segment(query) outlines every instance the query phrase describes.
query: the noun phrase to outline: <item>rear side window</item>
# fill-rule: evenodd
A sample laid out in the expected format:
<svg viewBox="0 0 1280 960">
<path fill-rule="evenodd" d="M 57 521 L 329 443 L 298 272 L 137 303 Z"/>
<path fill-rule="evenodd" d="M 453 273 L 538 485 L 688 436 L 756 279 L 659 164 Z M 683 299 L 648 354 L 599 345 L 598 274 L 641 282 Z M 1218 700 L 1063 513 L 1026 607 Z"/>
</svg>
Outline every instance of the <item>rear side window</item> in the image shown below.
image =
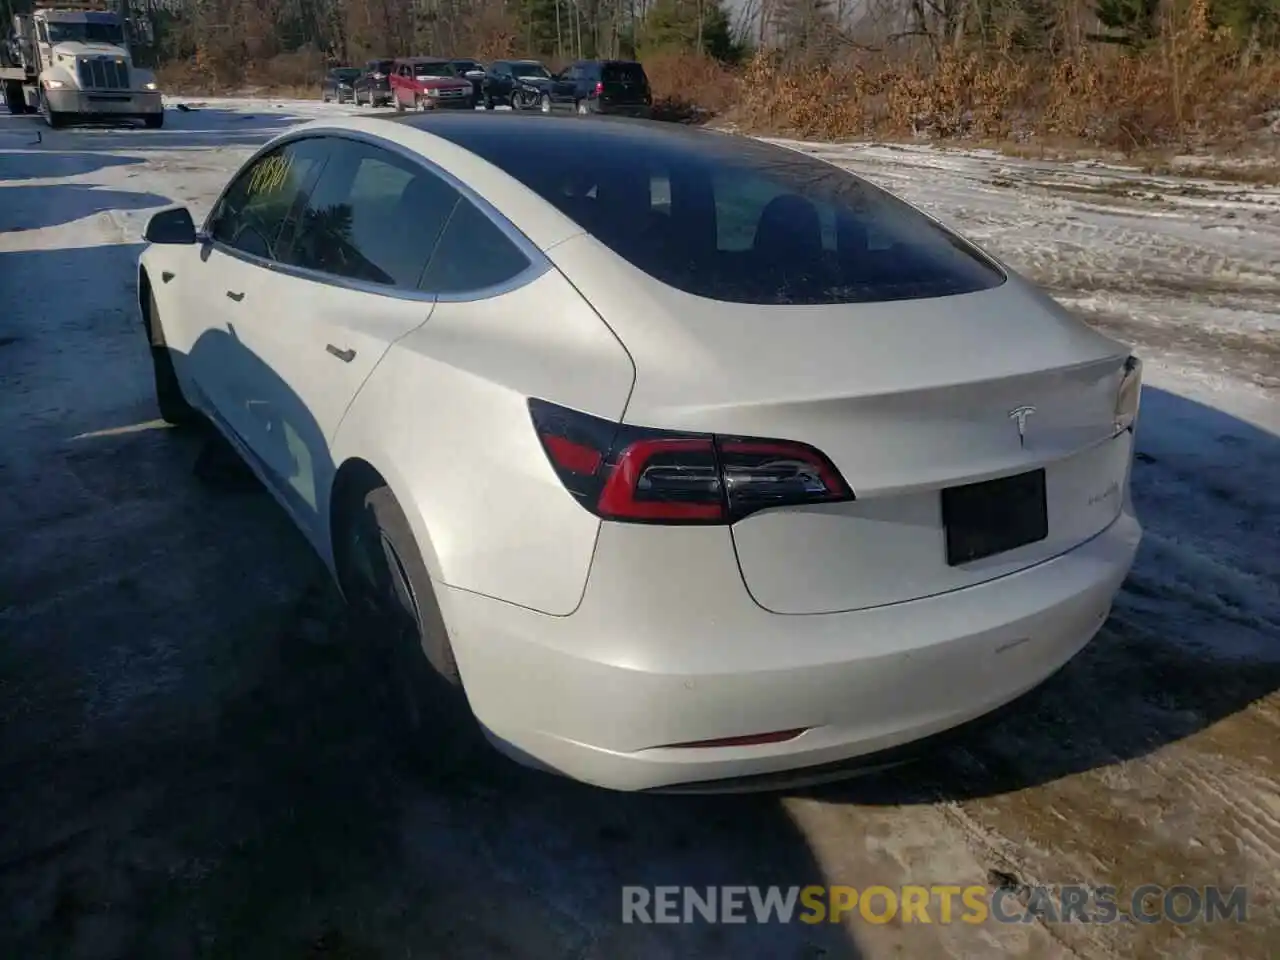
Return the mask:
<svg viewBox="0 0 1280 960">
<path fill-rule="evenodd" d="M 286 263 L 340 277 L 408 289 L 417 289 L 419 278 L 460 196 L 445 181 L 387 151 L 369 144 L 335 138 L 327 140 L 328 161 L 302 213 Z"/>
<path fill-rule="evenodd" d="M 647 77 L 641 65 L 633 63 L 605 63 L 602 69 L 602 81 L 607 82 L 625 82 L 639 85 L 647 83 Z"/>
<path fill-rule="evenodd" d="M 655 279 L 688 293 L 726 302 L 762 304 L 831 304 L 907 300 L 964 294 L 998 286 L 1006 280 L 998 267 L 965 242 L 915 209 L 849 172 L 794 151 L 735 136 L 683 131 L 655 135 L 626 128 L 563 129 L 544 134 L 531 123 L 523 125 L 515 149 L 507 137 L 460 129 L 450 137 L 525 183 L 623 258 Z"/>
<path fill-rule="evenodd" d="M 460 294 L 476 292 L 502 284 L 514 278 L 530 266 L 530 261 L 509 237 L 470 201 L 464 199 L 459 202 L 442 235 L 421 282 L 422 290 L 440 294 Z"/>
</svg>

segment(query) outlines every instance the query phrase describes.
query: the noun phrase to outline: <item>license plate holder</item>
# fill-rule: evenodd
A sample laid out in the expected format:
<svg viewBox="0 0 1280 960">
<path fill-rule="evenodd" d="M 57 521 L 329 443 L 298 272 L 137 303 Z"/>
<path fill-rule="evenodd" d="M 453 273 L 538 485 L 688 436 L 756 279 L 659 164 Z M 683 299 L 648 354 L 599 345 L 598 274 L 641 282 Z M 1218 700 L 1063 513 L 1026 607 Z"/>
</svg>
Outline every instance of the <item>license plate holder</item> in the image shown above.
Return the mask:
<svg viewBox="0 0 1280 960">
<path fill-rule="evenodd" d="M 942 516 L 946 538 L 946 559 L 949 566 L 956 566 L 997 555 L 1048 538 L 1048 525 L 1045 469 L 1041 468 L 1012 476 L 948 488 L 942 491 Z"/>
</svg>

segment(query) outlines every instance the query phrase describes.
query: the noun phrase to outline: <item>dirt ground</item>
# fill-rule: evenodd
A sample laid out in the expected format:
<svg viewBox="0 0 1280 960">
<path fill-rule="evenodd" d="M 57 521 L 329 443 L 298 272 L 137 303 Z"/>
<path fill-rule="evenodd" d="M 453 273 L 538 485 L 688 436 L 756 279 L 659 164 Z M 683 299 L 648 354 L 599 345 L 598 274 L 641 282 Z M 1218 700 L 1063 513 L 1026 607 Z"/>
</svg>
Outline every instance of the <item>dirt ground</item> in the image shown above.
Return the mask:
<svg viewBox="0 0 1280 960">
<path fill-rule="evenodd" d="M 135 264 L 148 211 L 168 202 L 190 203 L 198 216 L 247 150 L 295 117 L 251 106 L 173 116 L 165 131 L 44 131 L 33 118 L 0 118 L 0 957 L 24 958 L 599 958 L 1178 957 L 1280 956 L 1280 465 L 1280 436 L 1184 385 L 1187 367 L 1247 386 L 1250 409 L 1280 410 L 1275 328 L 1191 332 L 1197 302 L 1219 310 L 1245 296 L 1254 311 L 1280 283 L 1280 254 L 1256 253 L 1246 272 L 1212 269 L 1221 287 L 1156 290 L 1186 313 L 1160 329 L 1113 299 L 1083 311 L 1154 351 L 1133 489 L 1148 534 L 1138 563 L 1101 635 L 1074 662 L 1001 722 L 918 765 L 813 791 L 745 796 L 675 797 L 612 794 L 511 767 L 482 782 L 436 782 L 419 773 L 384 732 L 380 699 L 324 570 L 270 498 L 256 486 L 197 474 L 202 441 L 157 424 L 146 347 L 135 305 Z M 890 924 L 632 925 L 621 922 L 622 885 L 990 884 L 1114 884 L 1122 902 L 1139 884 L 1249 886 L 1247 922 Z M 1007 160 L 950 211 L 1002 253 L 1000 229 L 1027 235 L 1010 211 L 1045 205 L 1042 166 Z M 1096 296 L 1098 238 L 1079 234 L 1077 247 L 1050 239 L 1019 261 L 1035 277 L 1044 249 L 1060 251 L 1044 282 L 1082 299 Z M 1159 256 L 1161 231 L 1181 231 L 1182 249 L 1202 249 L 1199 231 L 1143 214 L 1134 256 Z M 1136 216 L 1111 192 L 1094 224 Z M 1193 277 L 1198 262 L 1172 259 L 1160 275 Z M 1172 350 L 1168 380 L 1160 381 L 1159 348 Z M 1065 188 L 1053 203 L 1084 203 Z"/>
</svg>

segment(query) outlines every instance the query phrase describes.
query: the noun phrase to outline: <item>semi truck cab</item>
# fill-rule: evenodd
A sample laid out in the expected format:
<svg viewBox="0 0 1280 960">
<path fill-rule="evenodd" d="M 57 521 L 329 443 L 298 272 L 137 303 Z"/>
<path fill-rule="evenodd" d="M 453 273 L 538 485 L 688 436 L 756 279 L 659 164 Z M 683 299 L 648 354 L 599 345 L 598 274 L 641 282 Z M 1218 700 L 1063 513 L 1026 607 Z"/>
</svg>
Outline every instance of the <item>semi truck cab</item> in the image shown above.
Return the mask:
<svg viewBox="0 0 1280 960">
<path fill-rule="evenodd" d="M 54 4 L 37 6 L 31 13 L 14 15 L 14 36 L 8 59 L 16 61 L 0 70 L 10 112 L 40 112 L 52 128 L 82 120 L 107 118 L 140 119 L 150 128 L 162 127 L 164 114 L 161 95 L 153 73 L 133 64 L 125 22 L 118 13 L 93 0 L 57 0 Z"/>
</svg>

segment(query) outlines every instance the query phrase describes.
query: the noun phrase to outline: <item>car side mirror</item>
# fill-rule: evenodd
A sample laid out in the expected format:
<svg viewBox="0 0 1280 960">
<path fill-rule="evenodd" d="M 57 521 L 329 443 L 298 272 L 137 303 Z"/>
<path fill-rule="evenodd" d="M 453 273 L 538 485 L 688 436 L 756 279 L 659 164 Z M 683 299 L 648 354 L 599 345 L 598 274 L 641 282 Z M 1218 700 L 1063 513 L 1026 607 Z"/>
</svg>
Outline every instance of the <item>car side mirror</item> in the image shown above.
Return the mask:
<svg viewBox="0 0 1280 960">
<path fill-rule="evenodd" d="M 165 244 L 193 244 L 197 242 L 196 229 L 189 210 L 184 206 L 160 211 L 151 218 L 146 228 L 144 238 L 148 243 Z"/>
</svg>

